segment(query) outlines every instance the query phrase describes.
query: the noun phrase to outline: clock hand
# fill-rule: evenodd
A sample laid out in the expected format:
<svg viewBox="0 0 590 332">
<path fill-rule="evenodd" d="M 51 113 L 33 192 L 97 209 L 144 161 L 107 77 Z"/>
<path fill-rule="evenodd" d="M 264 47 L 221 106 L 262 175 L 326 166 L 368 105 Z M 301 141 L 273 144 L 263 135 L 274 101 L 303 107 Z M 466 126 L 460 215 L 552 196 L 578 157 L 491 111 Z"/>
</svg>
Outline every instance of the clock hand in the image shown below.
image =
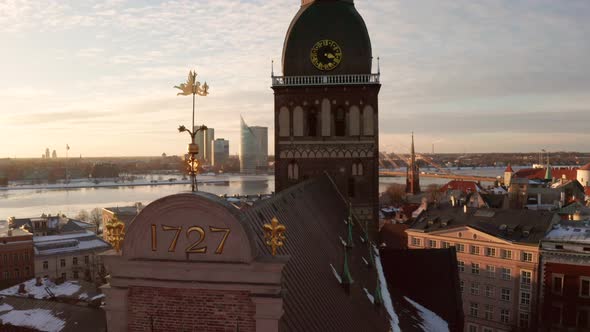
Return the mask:
<svg viewBox="0 0 590 332">
<path fill-rule="evenodd" d="M 336 57 L 331 53 L 326 53 L 323 55 L 330 59 L 334 59 Z"/>
</svg>

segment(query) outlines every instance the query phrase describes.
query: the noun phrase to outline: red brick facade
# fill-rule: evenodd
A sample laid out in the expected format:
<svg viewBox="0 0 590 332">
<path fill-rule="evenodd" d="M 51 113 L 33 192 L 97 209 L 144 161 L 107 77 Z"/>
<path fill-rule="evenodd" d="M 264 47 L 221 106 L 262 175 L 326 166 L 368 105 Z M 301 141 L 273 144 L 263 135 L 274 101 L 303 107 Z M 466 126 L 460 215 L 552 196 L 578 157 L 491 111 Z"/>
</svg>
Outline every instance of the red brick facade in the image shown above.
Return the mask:
<svg viewBox="0 0 590 332">
<path fill-rule="evenodd" d="M 590 328 L 590 297 L 582 295 L 580 290 L 582 277 L 590 279 L 590 266 L 568 264 L 546 263 L 544 267 L 543 286 L 543 296 L 542 313 L 541 317 L 543 324 L 546 328 L 573 328 L 577 329 L 586 328 Z M 561 286 L 558 280 L 562 280 Z M 553 278 L 558 278 L 555 282 Z"/>
<path fill-rule="evenodd" d="M 12 286 L 29 279 L 34 278 L 34 256 L 32 234 L 22 235 L 1 238 L 0 243 L 0 287 L 4 288 Z"/>
<path fill-rule="evenodd" d="M 239 332 L 253 332 L 257 329 L 254 317 L 256 310 L 255 305 L 250 298 L 248 291 L 230 291 L 195 289 L 181 289 L 146 287 L 129 287 L 129 326 L 128 331 L 169 331 L 230 332 L 237 331 L 236 327 L 239 321 Z"/>
</svg>

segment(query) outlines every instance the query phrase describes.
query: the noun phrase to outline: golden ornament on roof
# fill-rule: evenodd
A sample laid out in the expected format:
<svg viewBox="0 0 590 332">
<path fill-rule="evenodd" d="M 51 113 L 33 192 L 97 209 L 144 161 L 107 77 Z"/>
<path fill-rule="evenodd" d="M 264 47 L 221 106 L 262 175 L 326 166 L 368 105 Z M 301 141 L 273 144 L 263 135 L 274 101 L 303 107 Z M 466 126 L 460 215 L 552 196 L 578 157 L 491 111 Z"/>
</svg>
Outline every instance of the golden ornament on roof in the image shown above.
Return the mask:
<svg viewBox="0 0 590 332">
<path fill-rule="evenodd" d="M 116 214 L 113 218 L 108 221 L 105 227 L 107 234 L 107 241 L 113 246 L 117 253 L 120 252 L 121 248 L 125 235 L 125 224 L 117 218 Z"/>
<path fill-rule="evenodd" d="M 265 241 L 266 245 L 270 247 L 271 249 L 272 256 L 275 256 L 277 248 L 282 247 L 286 238 L 285 236 L 286 226 L 279 223 L 278 218 L 274 217 L 269 224 L 264 224 L 263 226 Z"/>
</svg>

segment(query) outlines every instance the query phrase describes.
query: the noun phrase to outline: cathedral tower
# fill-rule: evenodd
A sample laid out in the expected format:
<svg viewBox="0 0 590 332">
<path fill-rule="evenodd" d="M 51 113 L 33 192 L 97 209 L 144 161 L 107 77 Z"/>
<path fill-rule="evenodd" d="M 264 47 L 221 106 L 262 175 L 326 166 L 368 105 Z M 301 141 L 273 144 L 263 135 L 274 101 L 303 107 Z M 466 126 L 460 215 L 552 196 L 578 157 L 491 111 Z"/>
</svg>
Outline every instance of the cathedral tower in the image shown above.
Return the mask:
<svg viewBox="0 0 590 332">
<path fill-rule="evenodd" d="M 302 0 L 302 5 L 292 21 L 284 41 L 282 66 L 283 76 L 272 76 L 272 82 L 275 98 L 275 168 L 276 190 L 280 191 L 298 182 L 328 172 L 344 196 L 352 202 L 355 214 L 375 227 L 378 217 L 378 96 L 380 88 L 379 74 L 372 73 L 372 54 L 370 38 L 365 23 L 356 9 L 352 0 Z"/>
</svg>

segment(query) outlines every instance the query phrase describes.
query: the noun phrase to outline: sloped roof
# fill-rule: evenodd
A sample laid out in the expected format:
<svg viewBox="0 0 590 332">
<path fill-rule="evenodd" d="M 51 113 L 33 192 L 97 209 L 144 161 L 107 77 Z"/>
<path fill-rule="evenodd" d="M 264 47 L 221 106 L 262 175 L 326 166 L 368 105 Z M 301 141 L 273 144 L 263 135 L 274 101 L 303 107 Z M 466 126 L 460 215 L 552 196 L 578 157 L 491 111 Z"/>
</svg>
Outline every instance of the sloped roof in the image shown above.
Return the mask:
<svg viewBox="0 0 590 332">
<path fill-rule="evenodd" d="M 386 248 L 379 250 L 390 292 L 397 298 L 407 297 L 422 304 L 447 322 L 451 331 L 463 331 L 463 321 L 464 321 L 455 248 L 451 247 L 447 249 L 425 249 L 397 250 Z M 400 266 L 404 266 L 404 271 L 412 271 L 412 273 L 400 273 Z"/>
<path fill-rule="evenodd" d="M 60 232 L 66 233 L 75 232 L 81 232 L 85 231 L 85 228 L 82 227 L 77 223 L 72 220 L 68 220 L 68 222 L 61 227 Z"/>
<path fill-rule="evenodd" d="M 516 243 L 537 245 L 550 227 L 552 222 L 560 218 L 552 212 L 523 209 L 482 209 L 468 208 L 466 214 L 462 208 L 444 207 L 446 208 L 430 209 L 425 213 L 414 223 L 410 229 L 425 232 L 430 232 L 437 231 L 459 227 L 468 226 L 499 238 Z M 446 221 L 446 225 L 441 224 L 442 221 Z M 435 221 L 429 225 L 430 220 Z M 524 234 L 528 231 L 528 235 Z"/>
<path fill-rule="evenodd" d="M 13 297 L 8 296 L 0 299 L 0 330 L 9 329 L 10 325 L 21 327 L 29 328 L 33 331 L 49 331 L 72 332 L 84 331 L 87 332 L 106 332 L 106 319 L 105 312 L 101 309 L 97 309 L 85 306 L 75 305 L 52 301 Z M 9 326 L 1 326 L 5 324 Z"/>
<path fill-rule="evenodd" d="M 387 313 L 387 305 L 376 307 L 368 295 L 374 294 L 379 275 L 375 267 L 369 268 L 365 262 L 370 260 L 369 246 L 364 242 L 362 229 L 355 223 L 353 240 L 354 246 L 349 252 L 348 260 L 353 281 L 348 295 L 338 280 L 341 273 L 344 257 L 343 239 L 347 239 L 347 220 L 348 204 L 327 175 L 305 181 L 282 191 L 271 198 L 255 203 L 253 207 L 243 212 L 247 222 L 256 230 L 276 216 L 280 222 L 286 226 L 286 241 L 284 246 L 278 249 L 278 254 L 291 256 L 283 271 L 283 285 L 285 292 L 283 299 L 284 314 L 280 321 L 280 331 L 286 332 L 297 331 L 316 332 L 337 331 L 389 331 L 394 320 Z M 405 331 L 419 331 L 422 319 L 418 310 L 410 302 L 397 298 L 392 300 L 396 312 L 405 312 L 398 315 L 399 327 L 406 326 Z M 258 251 L 261 256 L 270 256 L 270 249 L 264 245 L 263 232 L 255 232 Z"/>
<path fill-rule="evenodd" d="M 511 166 L 511 164 L 508 164 L 507 167 L 504 172 L 508 172 L 512 173 L 514 172 Z"/>
<path fill-rule="evenodd" d="M 446 192 L 450 190 L 459 190 L 464 193 L 472 192 L 478 192 L 482 191 L 482 189 L 477 183 L 473 181 L 469 181 L 451 180 L 446 184 L 439 189 L 440 192 Z"/>
<path fill-rule="evenodd" d="M 490 208 L 502 208 L 506 195 L 490 194 L 480 194 L 482 198 L 485 202 Z"/>
<path fill-rule="evenodd" d="M 547 172 L 546 168 L 526 168 L 516 171 L 514 176 L 519 178 L 536 179 L 545 179 L 546 172 Z M 552 178 L 561 178 L 565 176 L 566 179 L 576 179 L 577 175 L 577 168 L 569 168 L 551 167 L 551 173 Z"/>
<path fill-rule="evenodd" d="M 590 163 L 587 164 L 579 168 L 581 170 L 590 170 Z"/>
</svg>

